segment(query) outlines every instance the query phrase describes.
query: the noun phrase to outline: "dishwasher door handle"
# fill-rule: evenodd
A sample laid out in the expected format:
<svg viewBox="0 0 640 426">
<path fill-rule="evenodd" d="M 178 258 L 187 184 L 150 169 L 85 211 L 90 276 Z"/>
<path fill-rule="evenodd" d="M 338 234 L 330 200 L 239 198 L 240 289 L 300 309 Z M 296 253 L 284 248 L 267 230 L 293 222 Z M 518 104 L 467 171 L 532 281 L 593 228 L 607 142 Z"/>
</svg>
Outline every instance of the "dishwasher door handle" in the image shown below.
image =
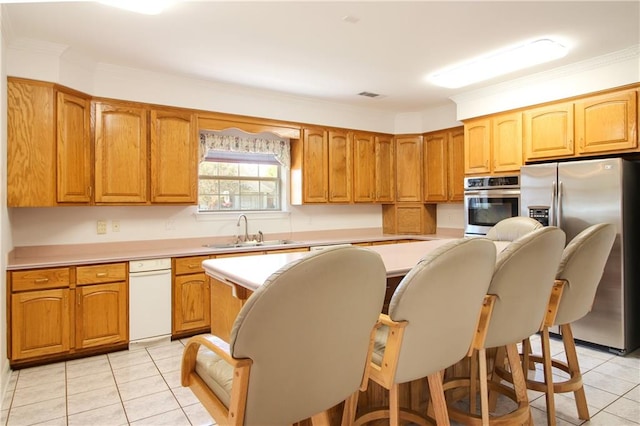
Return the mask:
<svg viewBox="0 0 640 426">
<path fill-rule="evenodd" d="M 167 269 L 163 270 L 148 271 L 142 272 L 131 272 L 129 275 L 130 279 L 132 278 L 149 276 L 160 275 L 170 274 L 171 273 L 171 269 Z"/>
</svg>

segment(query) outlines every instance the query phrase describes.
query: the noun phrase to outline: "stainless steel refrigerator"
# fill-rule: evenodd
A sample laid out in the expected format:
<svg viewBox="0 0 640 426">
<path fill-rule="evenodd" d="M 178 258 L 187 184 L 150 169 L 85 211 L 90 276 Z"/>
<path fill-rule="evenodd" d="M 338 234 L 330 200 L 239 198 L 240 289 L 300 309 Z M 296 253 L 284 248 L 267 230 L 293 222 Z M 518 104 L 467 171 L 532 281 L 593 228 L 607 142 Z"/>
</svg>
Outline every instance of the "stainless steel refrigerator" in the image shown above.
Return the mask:
<svg viewBox="0 0 640 426">
<path fill-rule="evenodd" d="M 615 224 L 618 232 L 601 281 L 598 288 L 592 311 L 580 320 L 571 325 L 576 340 L 601 346 L 619 355 L 640 348 L 640 163 L 616 158 L 603 159 L 540 164 L 523 166 L 521 170 L 521 192 L 520 215 L 534 217 L 545 225 L 558 226 L 565 231 L 568 242 L 580 232 L 593 224 L 605 222 Z"/>
</svg>

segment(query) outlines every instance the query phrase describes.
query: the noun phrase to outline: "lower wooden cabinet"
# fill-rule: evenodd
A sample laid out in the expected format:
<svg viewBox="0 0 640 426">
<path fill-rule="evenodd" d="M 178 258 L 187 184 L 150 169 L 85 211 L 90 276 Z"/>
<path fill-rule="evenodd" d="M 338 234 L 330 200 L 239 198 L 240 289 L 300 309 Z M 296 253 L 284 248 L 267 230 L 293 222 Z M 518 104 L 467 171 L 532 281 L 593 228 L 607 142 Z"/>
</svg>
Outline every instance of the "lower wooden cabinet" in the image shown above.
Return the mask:
<svg viewBox="0 0 640 426">
<path fill-rule="evenodd" d="M 69 303 L 70 291 L 67 287 L 62 289 L 40 290 L 12 294 L 11 299 L 10 360 L 18 360 L 67 353 L 70 349 L 71 338 L 72 310 Z"/>
<path fill-rule="evenodd" d="M 432 234 L 436 232 L 436 204 L 406 203 L 398 203 L 394 205 L 383 205 L 383 233 L 388 234 Z"/>
<path fill-rule="evenodd" d="M 211 301 L 209 282 L 201 265 L 203 261 L 208 259 L 208 256 L 193 256 L 195 257 L 177 258 L 173 259 L 174 276 L 173 281 L 173 304 L 172 333 L 173 337 L 181 337 L 209 331 L 211 322 L 210 313 L 210 299 Z"/>
<path fill-rule="evenodd" d="M 8 284 L 11 292 L 8 318 L 10 323 L 8 341 L 10 362 L 12 366 L 34 363 L 74 356 L 78 354 L 121 349 L 128 343 L 128 287 L 126 262 L 112 264 L 15 271 L 8 272 Z"/>
</svg>

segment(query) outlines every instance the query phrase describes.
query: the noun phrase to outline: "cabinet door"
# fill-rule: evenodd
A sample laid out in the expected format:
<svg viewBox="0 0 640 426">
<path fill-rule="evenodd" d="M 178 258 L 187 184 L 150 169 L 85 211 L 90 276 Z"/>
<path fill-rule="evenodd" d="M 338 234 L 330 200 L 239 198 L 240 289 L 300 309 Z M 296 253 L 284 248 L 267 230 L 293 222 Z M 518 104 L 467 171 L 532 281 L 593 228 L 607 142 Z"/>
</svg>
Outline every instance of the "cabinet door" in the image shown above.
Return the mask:
<svg viewBox="0 0 640 426">
<path fill-rule="evenodd" d="M 195 204 L 197 200 L 197 186 L 198 146 L 196 116 L 189 112 L 173 110 L 152 110 L 150 114 L 151 126 L 150 133 L 151 167 L 151 203 L 180 203 Z"/>
<path fill-rule="evenodd" d="M 637 148 L 637 119 L 637 93 L 634 89 L 580 100 L 575 103 L 575 123 L 576 139 L 578 143 L 578 150 L 580 154 L 598 153 L 612 151 L 632 150 Z"/>
<path fill-rule="evenodd" d="M 376 197 L 376 190 L 375 186 L 376 178 L 376 155 L 375 148 L 376 142 L 373 134 L 363 133 L 355 133 L 353 136 L 354 152 L 354 190 L 354 202 L 361 202 L 370 203 L 375 201 Z"/>
<path fill-rule="evenodd" d="M 522 113 L 512 113 L 499 115 L 492 118 L 492 172 L 519 171 L 522 164 Z"/>
<path fill-rule="evenodd" d="M 209 276 L 211 296 L 211 333 L 225 341 L 229 342 L 232 326 L 246 299 L 241 299 L 233 295 L 233 291 L 231 286 L 225 283 L 219 281 Z"/>
<path fill-rule="evenodd" d="M 448 161 L 448 155 L 449 133 L 445 132 L 433 133 L 426 136 L 424 143 L 424 200 L 428 202 L 448 201 L 448 175 L 447 171 Z"/>
<path fill-rule="evenodd" d="M 394 141 L 392 136 L 385 135 L 375 136 L 375 200 L 378 202 L 393 202 L 395 199 L 395 156 Z"/>
<path fill-rule="evenodd" d="M 328 172 L 329 202 L 340 203 L 348 203 L 353 201 L 352 191 L 353 163 L 353 152 L 351 135 L 346 131 L 337 131 L 331 130 L 328 135 L 328 161 L 329 167 Z"/>
<path fill-rule="evenodd" d="M 561 103 L 559 104 L 528 110 L 524 112 L 524 142 L 526 157 L 526 161 L 530 160 L 571 156 L 574 154 L 574 125 L 573 120 L 574 116 L 573 103 Z"/>
<path fill-rule="evenodd" d="M 174 281 L 173 314 L 173 333 L 175 334 L 191 330 L 201 329 L 210 326 L 210 297 L 209 282 L 205 273 L 176 276 Z"/>
<path fill-rule="evenodd" d="M 46 355 L 65 353 L 70 350 L 70 320 L 72 311 L 69 302 L 70 289 L 55 289 L 51 290 L 33 291 L 11 294 L 11 361 Z"/>
<path fill-rule="evenodd" d="M 396 145 L 396 172 L 397 192 L 396 201 L 401 202 L 415 202 L 422 201 L 422 136 L 398 136 L 395 141 Z"/>
<path fill-rule="evenodd" d="M 478 119 L 465 122 L 464 126 L 465 138 L 464 136 L 465 152 L 464 156 L 465 160 L 465 174 L 490 173 L 491 139 L 491 119 Z"/>
<path fill-rule="evenodd" d="M 327 131 L 320 129 L 304 129 L 303 134 L 303 202 L 310 203 L 326 203 L 328 200 L 328 143 Z"/>
<path fill-rule="evenodd" d="M 7 87 L 7 191 L 7 207 L 38 207 L 55 206 L 56 190 L 54 108 L 54 90 L 52 85 L 8 78 Z"/>
<path fill-rule="evenodd" d="M 56 138 L 57 144 L 57 202 L 62 203 L 68 202 L 75 203 L 89 203 L 91 199 L 91 175 L 90 100 L 62 92 L 57 92 L 57 99 Z"/>
<path fill-rule="evenodd" d="M 449 164 L 448 171 L 448 197 L 450 201 L 463 201 L 464 197 L 464 128 L 460 127 L 451 131 L 448 153 L 448 158 Z"/>
<path fill-rule="evenodd" d="M 124 342 L 128 340 L 128 309 L 127 286 L 126 282 L 80 286 L 76 288 L 76 348 L 78 349 Z"/>
<path fill-rule="evenodd" d="M 95 202 L 123 204 L 130 203 L 143 203 L 147 202 L 148 168 L 147 121 L 147 110 L 141 107 L 115 104 L 97 103 L 95 109 L 96 120 L 95 127 Z"/>
</svg>

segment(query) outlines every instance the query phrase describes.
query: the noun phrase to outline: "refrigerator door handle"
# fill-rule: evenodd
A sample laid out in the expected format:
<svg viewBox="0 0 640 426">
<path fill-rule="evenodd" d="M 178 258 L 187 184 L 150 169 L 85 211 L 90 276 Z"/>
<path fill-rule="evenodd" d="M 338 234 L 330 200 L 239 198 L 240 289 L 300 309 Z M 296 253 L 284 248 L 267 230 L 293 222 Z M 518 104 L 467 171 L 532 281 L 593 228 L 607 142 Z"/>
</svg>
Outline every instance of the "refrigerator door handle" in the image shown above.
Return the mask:
<svg viewBox="0 0 640 426">
<path fill-rule="evenodd" d="M 553 181 L 552 185 L 551 204 L 551 214 L 552 216 L 550 221 L 550 225 L 553 226 L 557 226 L 557 212 L 556 193 L 557 195 L 556 186 L 556 181 Z"/>
<path fill-rule="evenodd" d="M 557 227 L 562 228 L 562 200 L 563 186 L 562 181 L 559 181 L 558 186 L 558 191 L 557 200 L 558 200 L 556 208 L 556 219 Z"/>
</svg>

